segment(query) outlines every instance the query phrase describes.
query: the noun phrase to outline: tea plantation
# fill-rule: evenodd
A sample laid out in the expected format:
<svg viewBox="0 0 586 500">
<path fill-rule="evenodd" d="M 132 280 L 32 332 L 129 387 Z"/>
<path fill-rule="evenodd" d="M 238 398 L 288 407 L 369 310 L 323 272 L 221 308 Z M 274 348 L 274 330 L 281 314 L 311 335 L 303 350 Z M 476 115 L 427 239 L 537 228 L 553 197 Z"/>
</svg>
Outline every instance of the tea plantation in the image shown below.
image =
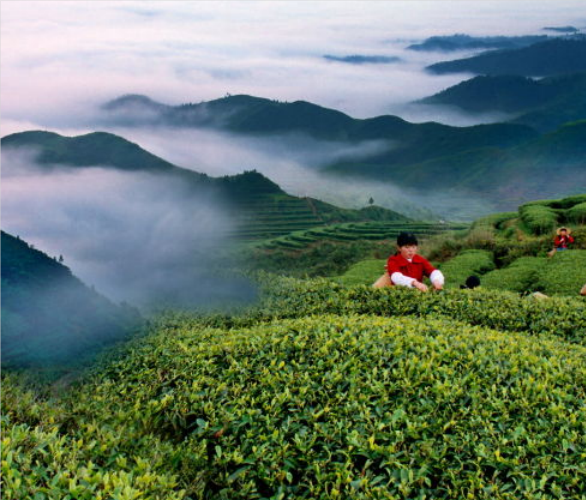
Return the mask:
<svg viewBox="0 0 586 500">
<path fill-rule="evenodd" d="M 146 337 L 135 340 L 118 360 L 106 362 L 61 396 L 43 396 L 20 387 L 13 375 L 5 377 L 3 391 L 3 498 L 487 498 L 586 498 L 586 300 L 554 298 L 545 303 L 506 292 L 454 291 L 424 295 L 412 290 L 384 290 L 336 285 L 327 280 L 296 280 L 266 276 L 264 301 L 244 313 L 194 317 L 172 314 L 159 320 Z"/>
<path fill-rule="evenodd" d="M 33 373 L 3 371 L 2 404 L 2 494 L 4 499 L 212 499 L 375 499 L 586 500 L 586 298 L 578 295 L 575 284 L 586 280 L 586 251 L 577 237 L 576 249 L 546 257 L 552 235 L 533 233 L 517 212 L 477 222 L 466 234 L 427 242 L 424 248 L 443 269 L 449 284 L 444 291 L 424 293 L 404 288 L 373 289 L 370 285 L 382 272 L 385 260 L 372 256 L 336 278 L 301 279 L 260 272 L 254 276 L 261 292 L 258 304 L 222 313 L 171 312 L 151 320 L 148 331 L 115 351 L 103 353 L 101 361 L 78 376 L 76 382 L 33 383 Z M 469 272 L 481 275 L 481 288 L 461 291 L 458 285 Z M 551 295 L 545 301 L 520 293 L 538 288 Z M 558 222 L 570 207 L 552 207 Z"/>
</svg>

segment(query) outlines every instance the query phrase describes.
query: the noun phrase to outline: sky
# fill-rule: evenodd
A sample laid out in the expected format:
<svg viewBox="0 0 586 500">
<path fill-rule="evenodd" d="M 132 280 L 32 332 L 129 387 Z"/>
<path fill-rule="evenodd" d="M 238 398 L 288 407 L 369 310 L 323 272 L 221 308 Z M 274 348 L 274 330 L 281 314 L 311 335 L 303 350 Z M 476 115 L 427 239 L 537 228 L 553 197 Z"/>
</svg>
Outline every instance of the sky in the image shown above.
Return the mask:
<svg viewBox="0 0 586 500">
<path fill-rule="evenodd" d="M 582 0 L 330 1 L 50 1 L 0 1 L 0 135 L 41 128 L 70 136 L 100 130 L 112 131 L 177 165 L 216 176 L 257 169 L 294 195 L 310 196 L 351 208 L 365 206 L 371 195 L 377 204 L 397 210 L 446 210 L 466 206 L 469 218 L 491 211 L 483 202 L 440 193 L 422 199 L 395 186 L 373 182 L 337 182 L 319 175 L 319 167 L 333 160 L 375 153 L 393 145 L 373 141 L 353 146 L 293 137 L 250 139 L 208 130 L 183 130 L 147 127 L 131 129 L 97 122 L 99 105 L 125 94 L 143 94 L 162 103 L 174 105 L 212 100 L 231 94 L 246 94 L 284 101 L 304 100 L 362 118 L 394 113 L 412 122 L 435 121 L 462 126 L 499 120 L 503 115 L 468 115 L 445 109 L 416 106 L 411 103 L 472 77 L 464 74 L 438 76 L 425 73 L 424 67 L 435 62 L 469 55 L 414 52 L 405 48 L 430 36 L 460 33 L 483 36 L 546 34 L 543 27 L 572 25 L 586 32 L 586 9 Z M 2 154 L 2 227 L 53 255 L 62 255 L 75 274 L 119 300 L 136 298 L 138 291 L 176 282 L 180 292 L 208 279 L 201 273 L 211 266 L 204 256 L 223 246 L 233 223 L 219 207 L 185 198 L 177 186 L 162 185 L 147 176 L 131 179 L 98 166 L 84 173 L 61 170 L 54 175 L 41 174 L 31 156 L 13 157 Z M 350 55 L 383 56 L 393 63 L 357 65 L 326 59 L 325 55 L 342 58 Z M 224 298 L 243 286 L 215 286 Z"/>
</svg>

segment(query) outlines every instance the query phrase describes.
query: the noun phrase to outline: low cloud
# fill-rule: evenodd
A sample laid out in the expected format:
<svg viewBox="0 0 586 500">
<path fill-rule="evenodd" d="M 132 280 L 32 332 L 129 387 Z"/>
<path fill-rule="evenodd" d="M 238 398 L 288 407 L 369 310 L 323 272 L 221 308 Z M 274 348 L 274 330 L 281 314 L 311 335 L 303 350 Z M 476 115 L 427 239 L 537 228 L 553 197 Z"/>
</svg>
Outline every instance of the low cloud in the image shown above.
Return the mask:
<svg viewBox="0 0 586 500">
<path fill-rule="evenodd" d="M 217 256 L 230 245 L 229 234 L 233 227 L 230 216 L 217 201 L 204 192 L 195 193 L 177 181 L 166 177 L 124 172 L 98 167 L 79 169 L 58 167 L 49 173 L 32 162 L 33 152 L 3 150 L 2 155 L 2 227 L 9 233 L 17 235 L 52 256 L 63 255 L 67 266 L 86 283 L 116 301 L 126 301 L 144 308 L 167 306 L 192 307 L 232 302 L 236 303 L 251 299 L 255 295 L 252 286 L 242 279 L 228 278 L 212 271 L 222 265 Z"/>
</svg>

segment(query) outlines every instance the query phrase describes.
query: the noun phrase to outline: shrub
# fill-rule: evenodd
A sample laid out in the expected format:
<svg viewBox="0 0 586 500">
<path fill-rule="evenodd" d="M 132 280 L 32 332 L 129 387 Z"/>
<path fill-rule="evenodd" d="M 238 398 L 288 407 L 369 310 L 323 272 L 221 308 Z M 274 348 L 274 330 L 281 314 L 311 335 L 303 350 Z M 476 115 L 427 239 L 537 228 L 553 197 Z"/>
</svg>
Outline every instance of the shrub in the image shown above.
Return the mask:
<svg viewBox="0 0 586 500">
<path fill-rule="evenodd" d="M 539 287 L 538 283 L 540 271 L 546 263 L 547 258 L 539 257 L 523 257 L 516 260 L 509 266 L 498 270 L 494 270 L 486 274 L 482 279 L 482 285 L 487 288 L 513 291 L 518 293 L 536 291 Z"/>
<path fill-rule="evenodd" d="M 495 266 L 491 252 L 484 250 L 467 250 L 445 263 L 439 266 L 446 278 L 446 287 L 458 287 L 465 282 L 467 277 L 471 275 L 481 275 L 495 268 Z"/>
<path fill-rule="evenodd" d="M 567 217 L 569 221 L 579 224 L 586 224 L 586 202 L 583 202 L 574 206 L 567 211 Z"/>
<path fill-rule="evenodd" d="M 22 424 L 11 427 L 5 448 L 3 479 L 22 472 L 20 485 L 11 481 L 6 498 L 24 498 L 33 491 L 54 498 L 191 498 L 214 499 L 286 498 L 313 499 L 449 498 L 502 499 L 578 498 L 583 491 L 586 379 L 585 348 L 554 340 L 500 332 L 443 319 L 387 318 L 347 314 L 285 320 L 226 331 L 183 320 L 163 323 L 147 342 L 132 349 L 125 360 L 105 367 L 73 393 L 61 409 L 63 423 L 75 416 L 76 425 L 26 427 Z"/>
<path fill-rule="evenodd" d="M 540 205 L 534 204 L 532 205 L 525 205 L 520 208 L 521 219 L 534 234 L 544 234 L 553 231 L 557 222 L 557 213 L 552 208 Z"/>
<path fill-rule="evenodd" d="M 582 286 L 586 283 L 586 250 L 566 250 L 568 251 L 558 252 L 540 269 L 539 277 L 538 288 L 548 295 L 577 295 Z"/>
</svg>

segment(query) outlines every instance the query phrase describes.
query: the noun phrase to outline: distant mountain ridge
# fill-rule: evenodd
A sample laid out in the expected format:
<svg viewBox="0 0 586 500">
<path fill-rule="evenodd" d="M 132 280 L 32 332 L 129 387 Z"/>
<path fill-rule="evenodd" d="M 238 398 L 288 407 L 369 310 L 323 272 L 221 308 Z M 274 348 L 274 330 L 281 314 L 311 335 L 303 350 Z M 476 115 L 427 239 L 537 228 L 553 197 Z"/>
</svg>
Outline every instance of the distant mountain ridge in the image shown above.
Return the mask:
<svg viewBox="0 0 586 500">
<path fill-rule="evenodd" d="M 502 111 L 518 115 L 512 122 L 530 126 L 542 132 L 552 131 L 566 123 L 586 118 L 586 72 L 572 74 L 552 77 L 535 80 L 527 77 L 510 75 L 496 76 L 478 76 L 460 83 L 441 92 L 418 101 L 427 104 L 437 104 L 455 106 L 469 112 L 481 112 Z"/>
<path fill-rule="evenodd" d="M 385 64 L 401 62 L 401 58 L 394 56 L 370 55 L 357 55 L 338 56 L 332 55 L 324 55 L 323 58 L 330 61 L 346 63 L 351 64 Z"/>
<path fill-rule="evenodd" d="M 472 57 L 452 61 L 442 62 L 431 65 L 426 68 L 430 72 L 438 74 L 459 73 L 467 72 L 482 75 L 514 75 L 536 77 L 541 77 L 586 71 L 586 35 L 576 34 L 561 38 L 555 38 L 517 49 L 491 51 Z"/>
<path fill-rule="evenodd" d="M 334 173 L 381 179 L 401 179 L 404 185 L 413 188 L 420 186 L 429 186 L 433 189 L 448 193 L 452 191 L 468 192 L 472 196 L 481 196 L 506 209 L 513 206 L 521 200 L 547 198 L 556 193 L 577 194 L 586 184 L 586 119 L 562 127 L 554 132 L 539 136 L 518 145 L 505 148 L 489 147 L 476 148 L 419 162 L 395 165 L 372 161 L 359 164 L 343 163 L 330 167 Z"/>
<path fill-rule="evenodd" d="M 302 133 L 315 139 L 356 142 L 372 140 L 399 141 L 406 144 L 412 144 L 412 154 L 420 155 L 422 150 L 430 150 L 425 145 L 426 140 L 441 135 L 441 142 L 449 147 L 470 147 L 462 142 L 463 138 L 475 144 L 502 146 L 521 142 L 536 135 L 529 127 L 498 124 L 475 127 L 455 127 L 432 122 L 420 124 L 410 123 L 396 116 L 388 115 L 365 119 L 355 119 L 341 112 L 301 101 L 285 103 L 244 95 L 238 95 L 207 102 L 177 106 L 166 106 L 164 113 L 150 118 L 160 124 L 175 126 L 208 126 L 245 134 L 259 134 L 268 135 L 294 133 Z M 149 110 L 160 109 L 162 105 L 142 96 L 126 96 L 107 103 L 103 108 L 115 112 L 113 119 L 117 120 L 126 108 L 129 114 L 121 117 L 136 126 L 149 125 L 152 121 L 141 121 L 131 113 L 146 102 Z M 205 110 L 206 120 L 201 120 L 202 110 Z M 214 118 L 215 109 L 219 114 Z"/>
<path fill-rule="evenodd" d="M 450 52 L 464 50 L 483 49 L 487 50 L 494 49 L 509 49 L 525 47 L 551 38 L 547 35 L 507 36 L 472 36 L 464 34 L 453 34 L 455 35 L 436 36 L 430 37 L 420 43 L 409 45 L 406 49 L 417 51 L 433 51 Z"/>
</svg>

